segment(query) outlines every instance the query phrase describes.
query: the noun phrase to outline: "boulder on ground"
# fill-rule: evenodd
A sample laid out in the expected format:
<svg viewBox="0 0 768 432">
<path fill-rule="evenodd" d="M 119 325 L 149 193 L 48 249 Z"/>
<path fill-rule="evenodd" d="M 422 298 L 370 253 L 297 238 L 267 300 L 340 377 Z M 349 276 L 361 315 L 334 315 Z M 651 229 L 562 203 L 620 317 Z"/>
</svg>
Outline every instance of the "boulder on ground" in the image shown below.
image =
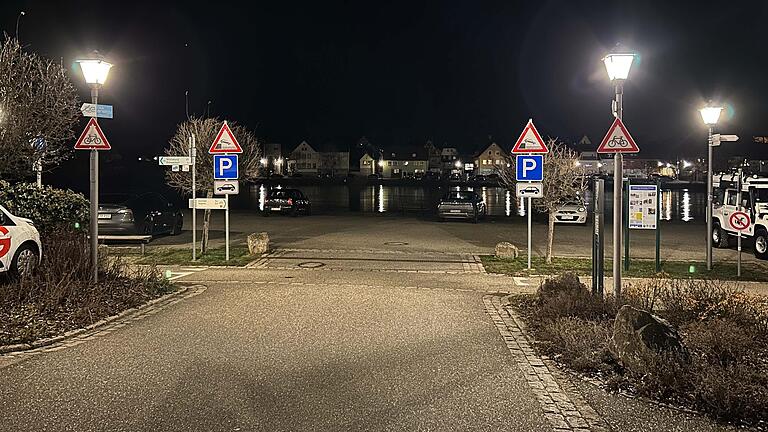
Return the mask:
<svg viewBox="0 0 768 432">
<path fill-rule="evenodd" d="M 643 310 L 637 309 L 625 304 L 617 314 L 614 325 L 613 334 L 609 344 L 609 349 L 614 358 L 629 370 L 639 373 L 647 373 L 646 362 L 663 354 L 678 355 L 682 359 L 687 357 L 687 352 L 680 336 L 673 326 L 663 319 Z"/>
<path fill-rule="evenodd" d="M 495 250 L 495 256 L 499 258 L 517 258 L 519 255 L 519 249 L 514 245 L 508 242 L 501 242 L 496 245 Z"/>
<path fill-rule="evenodd" d="M 268 253 L 269 249 L 269 238 L 268 233 L 264 232 L 259 233 L 253 233 L 248 235 L 247 239 L 249 251 L 251 255 L 258 255 Z"/>
</svg>

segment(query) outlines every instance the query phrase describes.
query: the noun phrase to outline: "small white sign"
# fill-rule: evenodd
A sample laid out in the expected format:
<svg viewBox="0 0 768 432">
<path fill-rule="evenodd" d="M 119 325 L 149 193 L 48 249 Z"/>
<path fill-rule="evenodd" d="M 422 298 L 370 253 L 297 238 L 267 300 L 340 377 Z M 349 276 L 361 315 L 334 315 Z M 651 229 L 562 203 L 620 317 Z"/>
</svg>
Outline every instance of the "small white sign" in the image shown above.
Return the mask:
<svg viewBox="0 0 768 432">
<path fill-rule="evenodd" d="M 226 199 L 220 198 L 196 198 L 196 209 L 204 209 L 223 210 L 227 209 L 227 203 Z M 194 208 L 195 206 L 192 199 L 189 199 L 189 208 Z"/>
<path fill-rule="evenodd" d="M 158 159 L 159 165 L 165 165 L 163 166 L 174 165 L 192 165 L 191 157 L 187 156 L 159 156 Z"/>
<path fill-rule="evenodd" d="M 214 180 L 214 194 L 219 195 L 235 195 L 239 194 L 239 182 L 236 180 Z"/>
<path fill-rule="evenodd" d="M 516 185 L 516 193 L 517 197 L 543 198 L 543 187 L 542 183 L 538 182 L 532 182 L 528 183 L 518 182 Z"/>
<path fill-rule="evenodd" d="M 629 229 L 640 229 L 655 230 L 657 227 L 656 220 L 657 222 L 658 198 L 659 200 L 657 185 L 629 185 Z"/>
</svg>

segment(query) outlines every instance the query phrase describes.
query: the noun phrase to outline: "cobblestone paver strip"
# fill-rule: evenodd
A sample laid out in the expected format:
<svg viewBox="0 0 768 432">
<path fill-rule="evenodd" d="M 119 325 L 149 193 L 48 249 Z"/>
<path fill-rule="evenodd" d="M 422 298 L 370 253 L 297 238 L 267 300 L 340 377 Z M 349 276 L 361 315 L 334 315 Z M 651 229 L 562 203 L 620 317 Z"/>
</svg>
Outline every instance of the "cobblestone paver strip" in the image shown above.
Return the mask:
<svg viewBox="0 0 768 432">
<path fill-rule="evenodd" d="M 524 332 L 525 326 L 517 316 L 502 305 L 502 297 L 495 295 L 485 295 L 483 299 L 486 312 L 492 319 L 509 350 L 513 355 L 518 366 L 525 376 L 529 386 L 538 399 L 547 419 L 556 431 L 595 432 L 609 431 L 608 425 L 584 399 L 568 379 L 561 375 L 550 361 L 543 359 L 537 355 L 529 343 Z"/>
</svg>

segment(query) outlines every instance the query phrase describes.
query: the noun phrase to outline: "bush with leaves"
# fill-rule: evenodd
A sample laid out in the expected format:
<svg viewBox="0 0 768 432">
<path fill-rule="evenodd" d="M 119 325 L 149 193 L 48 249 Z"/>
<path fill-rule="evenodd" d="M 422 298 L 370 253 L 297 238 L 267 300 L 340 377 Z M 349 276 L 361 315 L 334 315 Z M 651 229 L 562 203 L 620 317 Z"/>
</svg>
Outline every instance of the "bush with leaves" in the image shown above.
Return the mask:
<svg viewBox="0 0 768 432">
<path fill-rule="evenodd" d="M 54 231 L 75 229 L 77 225 L 83 229 L 87 228 L 89 213 L 89 201 L 81 194 L 70 190 L 58 189 L 48 186 L 39 187 L 31 183 L 18 183 L 13 185 L 0 179 L 0 203 L 9 210 L 12 214 L 32 220 L 37 229 L 44 235 Z"/>
</svg>

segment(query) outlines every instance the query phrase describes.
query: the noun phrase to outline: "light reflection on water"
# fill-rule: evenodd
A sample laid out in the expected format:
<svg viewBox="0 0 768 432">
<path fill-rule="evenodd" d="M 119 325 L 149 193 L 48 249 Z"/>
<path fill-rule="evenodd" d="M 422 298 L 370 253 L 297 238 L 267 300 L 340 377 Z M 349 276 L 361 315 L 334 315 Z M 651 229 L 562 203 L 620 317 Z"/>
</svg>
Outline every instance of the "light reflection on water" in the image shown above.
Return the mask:
<svg viewBox="0 0 768 432">
<path fill-rule="evenodd" d="M 297 186 L 284 186 L 302 190 L 312 202 L 313 212 L 330 213 L 341 211 L 359 211 L 365 213 L 411 213 L 434 214 L 441 196 L 448 190 L 477 190 L 487 207 L 489 216 L 511 217 L 526 216 L 526 200 L 515 197 L 514 192 L 498 187 L 489 186 L 481 187 L 463 187 L 459 186 L 439 187 L 371 185 L 355 189 L 344 185 L 299 185 Z M 677 220 L 687 222 L 704 220 L 706 197 L 704 191 L 692 191 L 688 189 L 672 190 L 664 189 L 661 193 L 661 219 L 666 221 Z M 254 209 L 263 210 L 268 187 L 259 183 L 250 187 L 247 206 Z M 606 188 L 606 215 L 610 216 L 612 209 L 612 196 L 610 188 Z M 591 193 L 586 193 L 587 202 L 591 205 Z M 283 185 L 275 185 L 277 189 Z"/>
</svg>

